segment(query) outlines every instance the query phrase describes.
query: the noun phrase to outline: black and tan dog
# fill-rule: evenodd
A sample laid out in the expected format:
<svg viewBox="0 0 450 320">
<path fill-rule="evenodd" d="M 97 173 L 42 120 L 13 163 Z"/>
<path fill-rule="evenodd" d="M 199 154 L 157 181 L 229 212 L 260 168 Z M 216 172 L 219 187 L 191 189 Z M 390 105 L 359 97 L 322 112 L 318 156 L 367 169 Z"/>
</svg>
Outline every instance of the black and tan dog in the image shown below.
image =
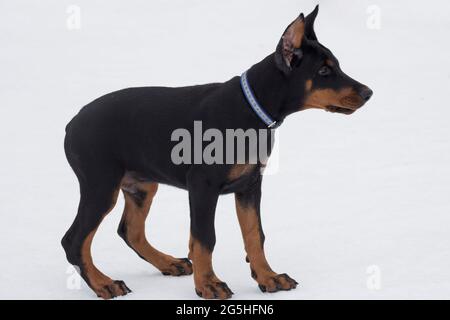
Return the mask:
<svg viewBox="0 0 450 320">
<path fill-rule="evenodd" d="M 81 198 L 76 218 L 62 240 L 68 261 L 79 268 L 80 274 L 97 295 L 106 299 L 127 294 L 130 290 L 123 281 L 112 280 L 96 268 L 91 257 L 91 243 L 102 220 L 113 208 L 121 189 L 125 198 L 125 207 L 118 233 L 135 252 L 166 275 L 176 276 L 194 274 L 195 291 L 203 298 L 229 298 L 233 292 L 213 273 L 212 254 L 216 242 L 214 226 L 215 208 L 220 194 L 235 193 L 236 207 L 252 276 L 263 291 L 271 292 L 294 289 L 298 283 L 287 275 L 274 272 L 267 261 L 263 249 L 264 237 L 260 217 L 261 184 L 262 178 L 260 171 L 264 159 L 258 159 L 257 164 L 205 164 L 174 164 L 170 155 L 174 144 L 170 136 L 178 127 L 193 132 L 194 121 L 201 120 L 204 129 L 215 128 L 223 132 L 227 129 L 264 129 L 273 135 L 260 113 L 255 112 L 241 84 L 241 77 L 235 77 L 226 82 L 178 88 L 156 87 L 129 88 L 105 95 L 85 106 L 66 127 L 65 150 L 67 158 L 79 181 Z M 343 73 L 335 56 L 317 40 L 313 27 L 318 7 L 304 19 L 303 13 L 287 27 L 274 52 L 248 70 L 246 80 L 259 104 L 270 117 L 280 123 L 289 114 L 310 108 L 316 108 L 349 115 L 362 106 L 373 95 L 371 90 Z M 188 258 L 176 258 L 159 251 L 148 242 L 145 235 L 145 222 L 159 183 L 186 189 L 189 195 L 191 230 Z"/>
</svg>

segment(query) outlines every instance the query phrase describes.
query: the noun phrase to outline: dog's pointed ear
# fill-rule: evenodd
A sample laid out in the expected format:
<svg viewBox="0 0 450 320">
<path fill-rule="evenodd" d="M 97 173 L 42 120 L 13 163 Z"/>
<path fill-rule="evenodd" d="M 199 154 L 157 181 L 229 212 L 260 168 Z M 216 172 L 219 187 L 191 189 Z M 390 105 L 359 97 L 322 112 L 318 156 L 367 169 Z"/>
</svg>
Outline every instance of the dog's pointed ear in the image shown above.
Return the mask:
<svg viewBox="0 0 450 320">
<path fill-rule="evenodd" d="M 288 74 L 292 68 L 292 63 L 294 58 L 301 59 L 302 55 L 302 52 L 300 48 L 305 34 L 305 18 L 302 12 L 299 17 L 296 19 L 288 26 L 278 44 L 275 54 L 275 60 L 278 67 L 280 69 L 286 74 Z"/>
<path fill-rule="evenodd" d="M 314 29 L 314 23 L 318 13 L 319 9 L 319 5 L 317 5 L 313 11 L 306 17 L 305 22 L 305 35 L 309 40 L 313 40 L 317 41 L 317 38 Z"/>
</svg>

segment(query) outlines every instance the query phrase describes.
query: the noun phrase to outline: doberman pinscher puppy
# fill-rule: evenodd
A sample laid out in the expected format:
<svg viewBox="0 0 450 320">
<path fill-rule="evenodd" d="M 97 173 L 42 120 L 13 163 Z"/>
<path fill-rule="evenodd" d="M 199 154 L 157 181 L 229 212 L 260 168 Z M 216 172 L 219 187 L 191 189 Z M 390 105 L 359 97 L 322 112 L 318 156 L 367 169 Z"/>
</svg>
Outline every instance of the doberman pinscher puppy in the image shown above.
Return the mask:
<svg viewBox="0 0 450 320">
<path fill-rule="evenodd" d="M 80 187 L 80 199 L 77 216 L 62 240 L 68 261 L 77 267 L 82 277 L 98 296 L 107 299 L 128 294 L 130 290 L 123 281 L 112 280 L 95 267 L 91 255 L 91 243 L 102 220 L 114 207 L 120 190 L 124 193 L 125 207 L 117 232 L 135 252 L 166 275 L 176 276 L 194 274 L 195 291 L 200 297 L 226 299 L 234 293 L 217 277 L 212 267 L 212 254 L 216 241 L 214 225 L 215 209 L 220 194 L 235 193 L 236 208 L 252 276 L 263 292 L 295 289 L 298 283 L 287 275 L 274 272 L 266 259 L 263 246 L 264 238 L 260 217 L 261 186 L 262 180 L 261 169 L 266 161 L 258 156 L 256 162 L 230 163 L 174 163 L 171 155 L 176 142 L 172 140 L 174 131 L 181 128 L 194 135 L 194 121 L 201 121 L 204 130 L 213 128 L 223 133 L 228 129 L 267 130 L 266 142 L 273 138 L 274 129 L 287 116 L 295 112 L 311 108 L 349 115 L 366 103 L 373 93 L 370 89 L 343 73 L 336 58 L 331 51 L 318 42 L 313 25 L 318 12 L 317 8 L 305 18 L 302 13 L 286 29 L 273 53 L 252 67 L 240 77 L 235 77 L 227 82 L 176 88 L 158 87 L 130 88 L 110 93 L 86 105 L 66 126 L 65 151 L 69 163 L 78 178 Z M 176 258 L 157 250 L 146 240 L 145 222 L 159 183 L 188 190 L 190 209 L 190 234 L 188 258 Z M 255 151 L 245 149 L 246 159 Z"/>
</svg>

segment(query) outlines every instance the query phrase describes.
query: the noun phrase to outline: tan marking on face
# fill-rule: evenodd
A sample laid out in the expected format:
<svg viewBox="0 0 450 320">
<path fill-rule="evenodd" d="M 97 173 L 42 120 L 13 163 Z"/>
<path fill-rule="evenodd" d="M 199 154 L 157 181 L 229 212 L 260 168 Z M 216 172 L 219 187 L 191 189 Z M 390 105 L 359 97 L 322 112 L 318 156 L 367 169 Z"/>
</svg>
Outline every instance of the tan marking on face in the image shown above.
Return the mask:
<svg viewBox="0 0 450 320">
<path fill-rule="evenodd" d="M 364 103 L 361 99 L 352 88 L 345 88 L 340 90 L 326 89 L 321 89 L 313 90 L 307 97 L 304 103 L 304 109 L 311 108 L 326 109 L 327 106 L 334 106 L 352 109 L 357 108 Z"/>
<path fill-rule="evenodd" d="M 256 166 L 256 164 L 237 164 L 233 165 L 228 175 L 228 180 L 231 181 L 236 180 L 239 178 L 252 172 Z"/>
<path fill-rule="evenodd" d="M 312 81 L 311 79 L 310 79 L 306 81 L 305 87 L 305 91 L 307 92 L 311 91 L 313 82 Z"/>
<path fill-rule="evenodd" d="M 326 65 L 327 65 L 331 67 L 333 67 L 335 64 L 332 60 L 328 59 L 325 61 Z"/>
</svg>

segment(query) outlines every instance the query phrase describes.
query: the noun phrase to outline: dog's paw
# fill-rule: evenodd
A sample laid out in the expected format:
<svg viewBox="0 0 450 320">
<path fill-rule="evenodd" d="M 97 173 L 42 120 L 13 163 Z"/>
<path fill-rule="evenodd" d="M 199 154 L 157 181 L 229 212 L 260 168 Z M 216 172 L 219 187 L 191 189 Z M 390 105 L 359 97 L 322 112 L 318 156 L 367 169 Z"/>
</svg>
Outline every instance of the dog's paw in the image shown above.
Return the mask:
<svg viewBox="0 0 450 320">
<path fill-rule="evenodd" d="M 288 275 L 284 273 L 282 274 L 277 274 L 269 276 L 261 277 L 256 278 L 259 287 L 262 292 L 269 292 L 271 293 L 279 291 L 285 291 L 297 288 L 298 282 L 288 276 Z"/>
<path fill-rule="evenodd" d="M 98 297 L 100 297 L 104 299 L 111 299 L 119 296 L 123 296 L 126 295 L 131 292 L 131 291 L 122 280 L 116 280 L 97 289 L 93 291 L 95 291 Z"/>
<path fill-rule="evenodd" d="M 161 271 L 163 275 L 171 276 L 175 276 L 190 275 L 193 273 L 193 269 L 191 261 L 187 258 L 174 258 L 174 260 L 168 264 L 169 265 L 161 270 Z"/>
<path fill-rule="evenodd" d="M 195 288 L 195 290 L 198 296 L 205 299 L 227 299 L 232 297 L 233 293 L 229 288 L 225 282 L 210 280 Z"/>
</svg>

